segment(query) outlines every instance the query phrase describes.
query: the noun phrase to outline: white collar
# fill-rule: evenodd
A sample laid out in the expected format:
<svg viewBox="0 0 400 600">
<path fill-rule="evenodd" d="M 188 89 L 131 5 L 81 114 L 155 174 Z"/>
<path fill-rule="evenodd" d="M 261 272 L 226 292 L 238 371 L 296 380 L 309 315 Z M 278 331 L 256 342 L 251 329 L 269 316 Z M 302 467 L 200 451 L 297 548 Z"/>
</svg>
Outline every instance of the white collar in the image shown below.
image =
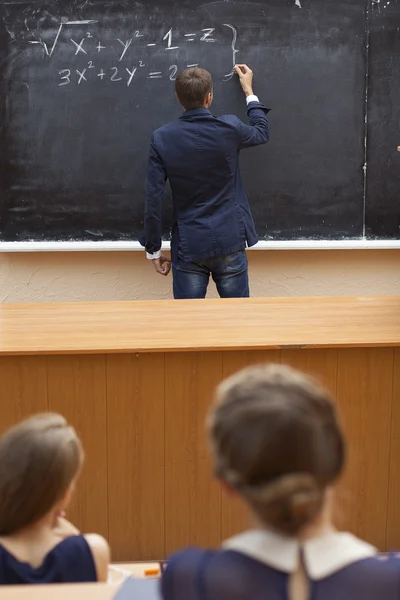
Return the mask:
<svg viewBox="0 0 400 600">
<path fill-rule="evenodd" d="M 306 570 L 311 579 L 316 580 L 322 579 L 353 563 L 377 554 L 377 550 L 372 546 L 348 533 L 340 533 L 336 532 L 313 538 L 301 543 L 294 538 L 285 537 L 267 530 L 251 530 L 238 535 L 223 543 L 223 549 L 239 552 L 280 571 L 290 574 L 296 571 L 299 563 L 300 550 L 302 551 Z"/>
</svg>

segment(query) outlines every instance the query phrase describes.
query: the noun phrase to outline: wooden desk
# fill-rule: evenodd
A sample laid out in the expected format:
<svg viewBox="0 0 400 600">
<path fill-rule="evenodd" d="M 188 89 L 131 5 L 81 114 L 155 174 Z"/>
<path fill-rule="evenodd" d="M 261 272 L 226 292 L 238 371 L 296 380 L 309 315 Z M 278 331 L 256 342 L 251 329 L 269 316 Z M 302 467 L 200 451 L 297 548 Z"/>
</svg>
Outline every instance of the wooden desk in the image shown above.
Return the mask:
<svg viewBox="0 0 400 600">
<path fill-rule="evenodd" d="M 132 563 L 114 564 L 110 566 L 109 577 L 109 584 L 75 584 L 28 586 L 0 586 L 0 599 L 9 600 L 77 600 L 111 600 L 115 595 L 127 575 L 131 575 L 134 577 L 145 577 L 145 570 L 159 568 L 159 563 Z"/>
<path fill-rule="evenodd" d="M 400 344 L 400 297 L 326 298 L 262 298 L 221 300 L 177 301 L 67 303 L 2 305 L 0 309 L 0 325 L 1 331 L 0 354 L 73 354 L 202 351 L 279 348 L 290 346 L 305 346 L 309 348 L 396 346 Z"/>
<path fill-rule="evenodd" d="M 222 494 L 219 485 L 212 480 L 204 431 L 204 417 L 218 381 L 248 364 L 270 361 L 287 363 L 318 376 L 337 398 L 351 446 L 348 470 L 341 489 L 340 504 L 344 525 L 383 549 L 400 547 L 400 401 L 400 297 L 338 298 L 257 299 L 70 304 L 8 305 L 0 306 L 0 404 L 2 429 L 29 414 L 46 410 L 61 412 L 75 425 L 83 440 L 87 456 L 86 467 L 70 517 L 84 530 L 100 532 L 110 540 L 114 560 L 152 560 L 188 544 L 214 545 L 243 527 L 247 521 L 239 505 Z"/>
<path fill-rule="evenodd" d="M 0 600 L 94 600 L 112 600 L 117 592 L 119 586 L 106 584 L 85 584 L 61 585 L 19 586 L 12 586 L 0 588 Z"/>
</svg>

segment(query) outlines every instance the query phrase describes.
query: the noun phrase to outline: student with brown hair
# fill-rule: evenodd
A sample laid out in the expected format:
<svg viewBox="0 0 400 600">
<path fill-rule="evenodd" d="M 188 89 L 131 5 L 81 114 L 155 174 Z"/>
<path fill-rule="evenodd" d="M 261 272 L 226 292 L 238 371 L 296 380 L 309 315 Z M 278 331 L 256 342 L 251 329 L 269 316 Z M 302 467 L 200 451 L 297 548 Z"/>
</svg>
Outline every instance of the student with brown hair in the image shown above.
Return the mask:
<svg viewBox="0 0 400 600">
<path fill-rule="evenodd" d="M 177 554 L 169 561 L 162 583 L 163 600 L 346 600 L 398 600 L 400 596 L 400 558 L 381 559 L 373 547 L 350 534 L 336 531 L 332 519 L 333 487 L 342 473 L 345 463 L 345 444 L 334 406 L 328 394 L 313 380 L 287 367 L 271 365 L 249 368 L 222 383 L 218 389 L 216 402 L 209 417 L 209 432 L 215 472 L 227 492 L 237 495 L 247 507 L 253 522 L 253 528 L 225 542 L 221 550 L 209 551 L 190 549 Z"/>
<path fill-rule="evenodd" d="M 55 414 L 40 414 L 24 421 L 8 430 L 0 439 L 0 585 L 39 583 L 49 583 L 106 581 L 109 561 L 109 548 L 107 542 L 98 535 L 81 535 L 64 517 L 82 467 L 84 457 L 81 443 L 75 431 L 62 416 Z"/>
</svg>

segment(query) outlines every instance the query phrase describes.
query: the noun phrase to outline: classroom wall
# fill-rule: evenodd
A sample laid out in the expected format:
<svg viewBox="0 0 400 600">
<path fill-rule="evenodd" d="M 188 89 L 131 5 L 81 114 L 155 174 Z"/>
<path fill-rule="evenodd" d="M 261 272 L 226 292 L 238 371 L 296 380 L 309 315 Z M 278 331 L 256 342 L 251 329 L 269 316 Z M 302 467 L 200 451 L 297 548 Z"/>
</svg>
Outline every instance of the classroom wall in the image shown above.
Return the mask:
<svg viewBox="0 0 400 600">
<path fill-rule="evenodd" d="M 141 252 L 100 252 L 80 253 L 70 253 L 0 254 L 0 302 L 14 303 L 18 302 L 120 300 L 165 299 L 171 297 L 171 278 L 164 278 L 156 274 Z M 400 251 L 356 251 L 249 251 L 251 290 L 253 296 L 313 296 L 336 295 L 373 295 L 400 294 Z M 215 289 L 212 284 L 209 294 L 215 296 Z"/>
</svg>

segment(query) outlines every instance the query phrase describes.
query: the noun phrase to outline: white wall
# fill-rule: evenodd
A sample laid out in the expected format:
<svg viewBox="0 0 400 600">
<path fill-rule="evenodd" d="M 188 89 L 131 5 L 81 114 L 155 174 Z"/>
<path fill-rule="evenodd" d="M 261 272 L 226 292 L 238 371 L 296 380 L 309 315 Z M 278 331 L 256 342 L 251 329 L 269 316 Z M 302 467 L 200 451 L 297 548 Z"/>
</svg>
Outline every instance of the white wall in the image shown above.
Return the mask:
<svg viewBox="0 0 400 600">
<path fill-rule="evenodd" d="M 141 252 L 96 252 L 88 253 L 74 253 L 0 254 L 0 302 L 14 303 L 19 302 L 162 299 L 171 297 L 171 276 L 166 279 L 156 274 Z M 343 251 L 249 251 L 251 290 L 252 296 L 369 295 L 400 294 L 400 251 L 347 250 Z M 215 296 L 215 287 L 211 284 L 209 294 Z"/>
</svg>

